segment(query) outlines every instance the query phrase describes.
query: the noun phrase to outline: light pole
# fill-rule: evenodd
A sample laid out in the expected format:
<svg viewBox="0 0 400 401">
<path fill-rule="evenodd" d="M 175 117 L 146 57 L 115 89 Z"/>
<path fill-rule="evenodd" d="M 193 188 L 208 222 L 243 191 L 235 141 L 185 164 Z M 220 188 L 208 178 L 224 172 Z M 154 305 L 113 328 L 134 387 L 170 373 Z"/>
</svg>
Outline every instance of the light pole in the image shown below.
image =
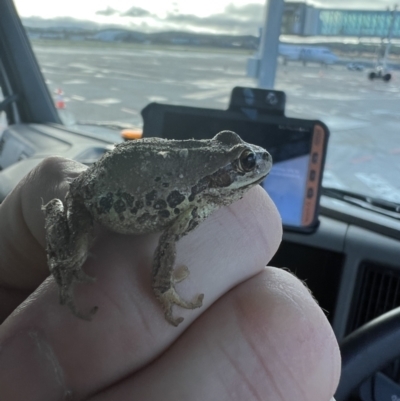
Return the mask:
<svg viewBox="0 0 400 401">
<path fill-rule="evenodd" d="M 392 17 L 388 32 L 388 42 L 385 51 L 383 59 L 383 71 L 385 72 L 387 68 L 387 58 L 388 58 L 391 46 L 391 42 L 393 34 L 393 30 L 396 17 L 396 13 L 397 11 L 398 5 L 395 5 L 393 10 L 392 13 Z"/>
<path fill-rule="evenodd" d="M 281 30 L 281 25 L 284 8 L 284 0 L 267 0 L 265 8 L 266 13 L 265 16 L 264 26 L 262 30 L 262 34 L 260 48 L 260 59 L 258 81 L 258 88 L 273 89 L 275 80 L 276 71 L 278 56 L 279 42 L 279 38 Z"/>
</svg>

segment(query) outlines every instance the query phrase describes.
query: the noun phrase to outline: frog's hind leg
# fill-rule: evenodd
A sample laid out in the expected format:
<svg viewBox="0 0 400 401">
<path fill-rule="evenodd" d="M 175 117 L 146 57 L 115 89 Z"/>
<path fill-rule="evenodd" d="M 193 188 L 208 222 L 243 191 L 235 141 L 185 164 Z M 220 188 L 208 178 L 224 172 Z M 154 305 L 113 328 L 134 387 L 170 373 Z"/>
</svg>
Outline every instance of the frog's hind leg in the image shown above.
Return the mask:
<svg viewBox="0 0 400 401">
<path fill-rule="evenodd" d="M 86 220 L 82 214 L 86 212 L 80 212 L 76 215 L 68 209 L 68 213 L 60 199 L 54 199 L 42 207 L 45 217 L 45 224 L 47 248 L 46 247 L 49 269 L 59 287 L 60 304 L 67 305 L 74 315 L 89 321 L 98 308 L 93 308 L 90 312 L 85 314 L 80 312 L 77 308 L 74 302 L 74 285 L 77 283 L 94 282 L 94 279 L 84 273 L 81 267 L 86 259 L 91 235 L 88 231 L 92 227 L 86 225 L 86 230 L 78 226 Z"/>
<path fill-rule="evenodd" d="M 74 285 L 77 283 L 90 283 L 95 281 L 95 279 L 89 276 L 81 270 L 69 268 L 70 264 L 63 265 L 63 262 L 54 263 L 50 270 L 59 287 L 59 297 L 61 305 L 67 305 L 74 315 L 84 320 L 91 320 L 92 317 L 96 312 L 98 308 L 94 307 L 87 313 L 80 312 L 77 308 L 74 301 Z"/>
<path fill-rule="evenodd" d="M 174 277 L 174 265 L 176 253 L 176 243 L 181 237 L 185 235 L 198 225 L 193 223 L 195 217 L 197 223 L 199 220 L 197 214 L 191 209 L 176 222 L 173 226 L 168 229 L 161 235 L 158 246 L 155 253 L 153 267 L 153 290 L 163 309 L 167 321 L 174 326 L 178 326 L 183 320 L 183 318 L 174 318 L 172 314 L 172 308 L 174 304 L 187 309 L 193 309 L 201 307 L 203 302 L 204 294 L 200 294 L 191 301 L 187 301 L 181 298 L 176 291 L 174 284 L 181 281 L 187 277 L 189 273 L 189 269 L 183 269 Z"/>
<path fill-rule="evenodd" d="M 178 278 L 178 280 L 174 279 L 173 264 L 175 260 L 176 250 L 175 241 L 163 241 L 163 236 L 162 236 L 156 252 L 153 273 L 153 290 L 156 297 L 160 302 L 165 315 L 165 319 L 172 325 L 177 326 L 184 320 L 182 317 L 174 318 L 172 312 L 172 308 L 174 304 L 187 309 L 193 309 L 201 307 L 204 296 L 204 294 L 200 294 L 192 301 L 187 301 L 180 297 L 180 296 L 176 291 L 174 284 L 182 280 L 187 277 L 188 271 L 183 275 Z"/>
</svg>

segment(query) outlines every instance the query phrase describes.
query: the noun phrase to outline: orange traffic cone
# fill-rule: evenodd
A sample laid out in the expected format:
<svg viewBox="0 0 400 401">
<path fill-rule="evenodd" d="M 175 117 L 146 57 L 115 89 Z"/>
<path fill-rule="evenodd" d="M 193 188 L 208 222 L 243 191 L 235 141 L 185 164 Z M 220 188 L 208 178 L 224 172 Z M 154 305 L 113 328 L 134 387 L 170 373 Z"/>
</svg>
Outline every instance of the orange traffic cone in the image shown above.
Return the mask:
<svg viewBox="0 0 400 401">
<path fill-rule="evenodd" d="M 55 90 L 56 98 L 55 103 L 55 107 L 58 109 L 65 109 L 66 107 L 64 99 L 64 93 L 62 89 L 58 88 L 59 89 Z"/>
</svg>

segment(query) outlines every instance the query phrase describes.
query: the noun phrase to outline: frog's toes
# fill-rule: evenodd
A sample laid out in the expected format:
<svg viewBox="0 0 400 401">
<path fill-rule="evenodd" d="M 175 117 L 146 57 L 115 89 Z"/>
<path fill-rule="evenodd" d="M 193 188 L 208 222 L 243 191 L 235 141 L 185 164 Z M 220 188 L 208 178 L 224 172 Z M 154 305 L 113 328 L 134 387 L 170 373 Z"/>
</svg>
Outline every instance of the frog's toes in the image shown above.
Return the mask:
<svg viewBox="0 0 400 401">
<path fill-rule="evenodd" d="M 96 280 L 94 277 L 90 276 L 87 274 L 81 269 L 74 271 L 74 273 L 75 281 L 81 283 L 92 283 L 96 281 Z"/>
<path fill-rule="evenodd" d="M 156 296 L 160 302 L 164 311 L 166 320 L 170 323 L 175 326 L 179 325 L 183 320 L 183 318 L 179 318 L 175 319 L 172 315 L 172 307 L 174 304 L 187 309 L 193 309 L 201 307 L 204 299 L 204 294 L 201 294 L 196 297 L 194 301 L 189 302 L 182 299 L 176 291 L 174 287 L 172 287 L 167 290 L 168 291 L 162 292 L 157 291 Z"/>
<path fill-rule="evenodd" d="M 183 319 L 185 318 L 179 317 L 180 318 L 175 318 L 172 316 L 172 312 L 168 313 L 165 313 L 165 319 L 171 324 L 176 327 L 185 320 Z"/>
<path fill-rule="evenodd" d="M 91 320 L 92 316 L 96 313 L 97 307 L 92 308 L 88 313 L 83 313 L 78 310 L 75 304 L 74 299 L 74 287 L 75 283 L 80 283 L 91 282 L 95 281 L 95 278 L 91 277 L 85 273 L 82 269 L 70 270 L 67 268 L 53 268 L 52 272 L 59 286 L 59 290 L 60 302 L 61 305 L 67 305 L 74 315 L 82 319 L 87 320 Z"/>
<path fill-rule="evenodd" d="M 65 291 L 61 291 L 60 294 L 60 304 L 65 305 L 69 306 L 68 307 L 75 316 L 84 320 L 90 321 L 95 313 L 97 312 L 98 308 L 97 306 L 93 307 L 89 312 L 85 313 L 81 312 L 77 307 L 75 303 L 73 294 L 73 290 L 72 286 Z"/>
<path fill-rule="evenodd" d="M 193 309 L 201 307 L 204 296 L 204 294 L 202 294 L 198 295 L 194 301 L 190 302 L 185 300 L 181 298 L 174 288 L 172 287 L 164 293 L 165 297 L 168 299 L 171 304 L 175 304 L 186 309 Z"/>
<path fill-rule="evenodd" d="M 73 314 L 74 315 L 77 317 L 87 321 L 91 321 L 95 313 L 97 312 L 98 308 L 97 306 L 93 307 L 88 313 L 83 313 L 77 309 L 73 299 L 69 299 L 66 303 L 69 308 Z"/>
<path fill-rule="evenodd" d="M 199 294 L 197 297 L 196 301 L 192 302 L 193 306 L 194 304 L 193 308 L 198 308 L 202 306 L 204 297 L 204 294 Z"/>
<path fill-rule="evenodd" d="M 184 280 L 188 277 L 190 273 L 188 268 L 184 265 L 183 265 L 173 270 L 173 279 L 175 283 L 178 283 Z"/>
</svg>

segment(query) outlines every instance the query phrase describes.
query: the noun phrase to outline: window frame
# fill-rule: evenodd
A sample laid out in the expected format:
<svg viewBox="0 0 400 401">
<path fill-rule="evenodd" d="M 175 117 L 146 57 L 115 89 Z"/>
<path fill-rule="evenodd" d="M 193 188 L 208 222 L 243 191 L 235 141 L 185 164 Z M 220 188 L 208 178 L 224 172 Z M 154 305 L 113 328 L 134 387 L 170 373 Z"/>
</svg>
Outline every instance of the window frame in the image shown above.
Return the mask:
<svg viewBox="0 0 400 401">
<path fill-rule="evenodd" d="M 54 105 L 52 97 L 48 89 L 26 33 L 12 0 L 0 0 L 0 58 L 2 62 L 0 66 L 0 83 L 5 98 L 13 95 L 17 95 L 17 99 L 8 106 L 6 110 L 8 122 L 10 124 L 23 123 L 51 123 L 62 124 L 61 120 Z"/>
</svg>

